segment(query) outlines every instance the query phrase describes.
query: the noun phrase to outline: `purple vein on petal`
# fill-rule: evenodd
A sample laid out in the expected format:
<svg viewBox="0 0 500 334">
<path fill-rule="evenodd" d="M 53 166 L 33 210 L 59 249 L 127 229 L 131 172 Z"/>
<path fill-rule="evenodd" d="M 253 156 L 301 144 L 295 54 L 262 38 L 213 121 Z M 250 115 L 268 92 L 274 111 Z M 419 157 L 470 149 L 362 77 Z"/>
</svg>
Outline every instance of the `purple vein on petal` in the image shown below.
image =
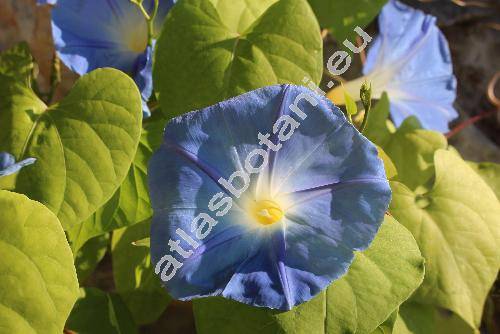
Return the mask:
<svg viewBox="0 0 500 334">
<path fill-rule="evenodd" d="M 272 253 L 273 259 L 276 263 L 278 273 L 285 297 L 287 304 L 287 309 L 289 310 L 293 307 L 294 303 L 292 296 L 292 291 L 291 291 L 285 264 L 286 250 L 285 233 L 284 229 L 281 229 L 272 235 Z"/>
<path fill-rule="evenodd" d="M 222 296 L 226 296 L 225 295 L 227 288 L 237 273 L 241 272 L 258 254 L 259 244 L 258 242 L 255 242 L 251 247 L 248 253 L 248 255 L 235 269 L 232 276 L 229 278 L 225 284 L 225 287 L 221 293 Z"/>
<path fill-rule="evenodd" d="M 279 108 L 277 110 L 276 116 L 273 123 L 274 125 L 278 119 L 285 114 L 285 105 L 286 97 L 287 97 L 290 85 L 285 85 L 282 93 L 282 97 Z M 278 153 L 268 148 L 269 156 L 269 174 L 272 178 L 272 176 L 274 165 L 275 158 L 277 154 Z M 270 140 L 274 143 L 276 143 L 276 140 L 278 136 L 278 134 L 273 132 L 270 137 Z"/>
<path fill-rule="evenodd" d="M 261 182 L 267 182 L 268 184 L 272 184 L 275 160 L 278 153 L 274 151 L 267 147 L 268 157 L 268 163 L 267 172 L 261 173 L 258 178 L 257 183 L 257 189 L 259 189 Z M 286 84 L 283 87 L 281 99 L 280 104 L 277 110 L 273 124 L 275 124 L 280 117 L 284 115 L 285 111 L 285 101 L 289 91 L 290 85 Z M 278 134 L 271 132 L 271 135 L 269 139 L 272 143 L 277 144 L 277 138 Z M 267 180 L 262 180 L 264 178 Z M 263 148 L 263 144 L 261 148 Z"/>
<path fill-rule="evenodd" d="M 169 140 L 165 139 L 164 145 L 168 151 L 168 149 L 173 151 L 190 162 L 194 164 L 197 168 L 203 172 L 214 181 L 221 190 L 225 192 L 228 196 L 233 197 L 231 193 L 226 189 L 219 184 L 218 180 L 223 176 L 216 169 L 206 162 L 198 157 L 197 155 L 187 150 L 181 146 Z"/>
<path fill-rule="evenodd" d="M 359 179 L 354 179 L 343 181 L 336 182 L 328 184 L 306 189 L 299 190 L 288 193 L 282 194 L 282 196 L 304 195 L 300 200 L 294 202 L 288 209 L 304 203 L 311 200 L 328 193 L 346 188 L 355 185 L 367 184 L 374 183 L 383 182 L 387 182 L 387 180 L 382 178 L 361 178 Z"/>
<path fill-rule="evenodd" d="M 108 4 L 115 17 L 120 18 L 122 16 L 120 12 L 119 8 L 114 1 L 115 0 L 106 0 L 106 1 Z"/>
<path fill-rule="evenodd" d="M 212 236 L 204 242 L 202 246 L 198 247 L 193 254 L 189 257 L 188 261 L 194 260 L 199 257 L 223 245 L 236 239 L 242 238 L 246 234 L 241 229 L 234 226 L 227 228 Z"/>
<path fill-rule="evenodd" d="M 280 184 L 277 186 L 278 192 L 281 188 L 289 178 L 291 176 L 314 154 L 315 154 L 318 149 L 339 131 L 345 126 L 349 123 L 345 120 L 342 124 L 334 129 L 329 133 L 326 136 L 320 143 L 304 156 L 293 168 L 289 170 L 285 177 L 281 180 Z M 352 148 L 353 151 L 358 148 L 361 144 L 361 143 L 362 142 L 358 143 L 356 147 Z"/>
</svg>

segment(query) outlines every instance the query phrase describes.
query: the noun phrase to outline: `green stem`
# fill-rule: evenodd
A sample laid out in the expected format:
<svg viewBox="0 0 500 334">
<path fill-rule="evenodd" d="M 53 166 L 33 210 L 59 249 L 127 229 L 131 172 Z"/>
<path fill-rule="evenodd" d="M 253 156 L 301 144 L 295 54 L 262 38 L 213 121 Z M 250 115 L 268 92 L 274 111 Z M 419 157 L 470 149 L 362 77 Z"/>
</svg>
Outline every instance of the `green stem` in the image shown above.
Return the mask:
<svg viewBox="0 0 500 334">
<path fill-rule="evenodd" d="M 152 46 L 153 39 L 154 35 L 154 21 L 158 12 L 159 4 L 159 0 L 155 0 L 154 3 L 154 7 L 149 19 L 147 19 L 148 23 L 148 45 L 151 46 Z"/>
<path fill-rule="evenodd" d="M 365 129 L 368 122 L 370 112 L 372 103 L 372 85 L 365 81 L 361 87 L 360 92 L 360 98 L 362 102 L 365 112 L 360 132 L 363 133 Z"/>
<path fill-rule="evenodd" d="M 366 110 L 365 111 L 363 121 L 360 128 L 360 132 L 363 133 L 367 125 L 370 112 L 370 109 Z"/>
<path fill-rule="evenodd" d="M 149 21 L 150 17 L 150 16 L 145 9 L 142 4 L 142 1 L 138 1 L 130 0 L 131 2 L 137 6 L 142 13 L 146 19 L 147 20 Z"/>
<path fill-rule="evenodd" d="M 152 44 L 154 36 L 154 21 L 158 12 L 159 6 L 159 0 L 154 0 L 154 7 L 152 13 L 150 14 L 146 11 L 142 3 L 142 1 L 134 0 L 129 0 L 138 7 L 144 16 L 147 22 L 148 32 L 148 45 L 152 47 Z"/>
</svg>

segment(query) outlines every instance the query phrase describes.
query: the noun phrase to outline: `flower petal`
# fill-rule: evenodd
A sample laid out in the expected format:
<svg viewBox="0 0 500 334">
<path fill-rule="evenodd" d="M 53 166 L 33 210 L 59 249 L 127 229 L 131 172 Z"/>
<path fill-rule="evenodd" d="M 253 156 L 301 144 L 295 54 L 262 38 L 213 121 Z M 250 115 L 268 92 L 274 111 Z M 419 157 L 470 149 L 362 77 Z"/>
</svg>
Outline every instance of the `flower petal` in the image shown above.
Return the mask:
<svg viewBox="0 0 500 334">
<path fill-rule="evenodd" d="M 414 9 L 395 0 L 390 0 L 383 9 L 379 17 L 379 24 L 380 34 L 373 42 L 367 56 L 363 71 L 369 79 L 374 82 L 377 97 L 384 91 L 388 92 L 391 102 L 391 115 L 398 127 L 406 117 L 413 115 L 417 117 L 425 128 L 445 132 L 449 129 L 447 124 L 459 115 L 452 105 L 456 97 L 456 80 L 454 76 L 448 43 L 436 24 L 436 18 Z"/>
<path fill-rule="evenodd" d="M 247 258 L 251 257 L 263 240 L 258 238 L 256 234 L 246 230 L 243 224 L 235 224 L 241 217 L 240 213 L 232 211 L 222 218 L 213 217 L 219 221 L 207 238 L 193 253 L 189 258 L 183 260 L 180 256 L 176 257 L 184 264 L 167 284 L 168 292 L 175 298 L 183 300 L 190 300 L 194 298 L 221 295 L 238 268 Z M 151 233 L 151 254 L 153 263 L 158 263 L 164 255 L 168 254 L 167 246 L 169 239 L 180 240 L 180 245 L 183 249 L 192 251 L 193 247 L 181 238 L 175 231 L 179 228 L 196 240 L 195 233 L 191 232 L 191 221 L 201 212 L 189 209 L 178 209 L 158 214 L 154 217 Z M 168 231 L 164 225 L 158 222 L 169 222 Z"/>
<path fill-rule="evenodd" d="M 147 105 L 147 101 L 148 101 L 153 91 L 152 72 L 153 55 L 153 51 L 154 45 L 147 47 L 146 51 L 140 55 L 137 61 L 137 69 L 135 70 L 136 76 L 135 74 L 134 80 L 138 86 L 141 96 L 143 103 L 143 118 L 147 118 L 151 116 L 151 113 Z"/>
<path fill-rule="evenodd" d="M 218 174 L 226 179 L 235 171 L 244 170 L 244 160 L 253 149 L 260 148 L 258 133 L 265 134 L 272 132 L 273 122 L 279 115 L 281 107 L 286 105 L 283 101 L 283 92 L 287 87 L 276 85 L 253 91 L 206 108 L 201 112 L 188 113 L 174 119 L 170 122 L 165 131 L 165 142 L 174 143 L 191 153 L 217 170 Z"/>
<path fill-rule="evenodd" d="M 13 174 L 17 172 L 24 167 L 32 164 L 36 162 L 36 158 L 28 158 L 15 163 L 15 157 L 9 153 L 5 152 L 0 152 L 0 177 L 9 175 Z"/>
<path fill-rule="evenodd" d="M 391 192 L 385 179 L 368 179 L 340 182 L 335 184 L 290 194 L 292 205 L 286 209 L 286 217 L 296 224 L 301 224 L 315 230 L 318 235 L 328 235 L 334 246 L 359 251 L 366 249 L 371 242 L 378 229 L 390 202 Z"/>
<path fill-rule="evenodd" d="M 181 299 L 190 299 L 202 296 L 209 296 L 221 293 L 239 265 L 246 259 L 260 240 L 251 230 L 250 225 L 240 223 L 247 218 L 235 203 L 227 214 L 220 218 L 208 210 L 208 203 L 213 195 L 224 191 L 216 181 L 219 175 L 206 167 L 206 162 L 201 161 L 185 152 L 179 147 L 164 144 L 151 159 L 149 170 L 149 185 L 154 213 L 151 235 L 151 251 L 153 263 L 158 263 L 165 254 L 172 253 L 168 246 L 169 239 L 180 240 L 180 246 L 187 250 L 192 250 L 192 246 L 180 237 L 176 231 L 179 228 L 196 241 L 196 234 L 192 230 L 191 224 L 194 218 L 203 211 L 211 214 L 218 222 L 205 240 L 202 241 L 192 256 L 183 261 L 183 266 L 168 284 L 169 292 L 172 296 Z"/>
<path fill-rule="evenodd" d="M 101 67 L 114 67 L 129 73 L 133 70 L 136 59 L 143 51 L 135 51 L 129 48 L 127 40 L 136 36 L 126 36 L 131 27 L 135 30 L 134 35 L 141 35 L 145 41 L 147 37 L 147 26 L 144 18 L 136 6 L 128 1 L 108 0 L 90 0 L 86 1 L 70 0 L 63 0 L 52 10 L 52 24 L 54 41 L 59 55 L 65 64 L 80 75 Z"/>
<path fill-rule="evenodd" d="M 15 164 L 15 157 L 11 154 L 7 152 L 0 152 L 0 170 L 3 170 L 14 164 Z"/>
<path fill-rule="evenodd" d="M 273 164 L 272 181 L 272 191 L 276 194 L 290 193 L 323 186 L 339 182 L 362 179 L 385 180 L 386 176 L 382 163 L 378 157 L 376 148 L 351 125 L 345 118 L 342 112 L 327 99 L 321 98 L 317 107 L 312 106 L 306 102 L 300 105 L 302 110 L 307 114 L 307 118 L 299 123 L 301 124 L 275 155 Z M 291 105 L 298 91 L 303 93 L 307 92 L 307 88 L 297 88 L 286 100 L 285 105 Z M 290 115 L 291 111 L 287 108 L 284 115 Z"/>
</svg>

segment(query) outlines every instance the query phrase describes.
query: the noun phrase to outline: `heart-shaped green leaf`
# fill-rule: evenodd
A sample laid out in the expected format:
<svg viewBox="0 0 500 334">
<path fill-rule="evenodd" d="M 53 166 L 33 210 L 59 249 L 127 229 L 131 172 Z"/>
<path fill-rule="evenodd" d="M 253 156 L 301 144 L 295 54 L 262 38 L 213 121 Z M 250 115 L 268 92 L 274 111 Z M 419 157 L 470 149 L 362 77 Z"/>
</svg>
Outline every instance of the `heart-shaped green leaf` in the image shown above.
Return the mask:
<svg viewBox="0 0 500 334">
<path fill-rule="evenodd" d="M 387 125 L 389 113 L 389 102 L 386 92 L 382 97 L 371 112 L 369 121 L 364 133 L 369 139 L 382 148 L 394 164 L 397 170 L 398 175 L 394 179 L 403 183 L 414 191 L 418 186 L 423 186 L 434 176 L 434 152 L 439 149 L 447 148 L 448 144 L 446 138 L 441 134 L 437 132 L 422 129 L 419 121 L 414 117 L 407 118 L 395 132 L 392 134 Z"/>
<path fill-rule="evenodd" d="M 149 219 L 152 215 L 152 209 L 150 203 L 147 185 L 147 165 L 152 153 L 161 143 L 165 120 L 150 122 L 144 126 L 135 158 L 125 179 L 120 187 L 109 201 L 81 224 L 76 225 L 67 231 L 72 250 L 75 252 L 86 243 L 89 239 L 123 227 L 135 224 Z"/>
<path fill-rule="evenodd" d="M 350 1 L 342 0 L 309 0 L 322 28 L 330 29 L 337 41 L 342 42 L 347 38 L 352 41 L 355 34 L 353 31 L 358 26 L 363 28 L 375 18 L 387 1 L 388 0 L 354 0 Z"/>
<path fill-rule="evenodd" d="M 378 326 L 376 330 L 371 333 L 372 334 L 389 334 L 393 333 L 395 324 L 398 318 L 399 310 L 398 308 L 397 310 L 392 313 L 380 326 Z"/>
<path fill-rule="evenodd" d="M 129 171 L 124 181 L 119 189 L 119 203 L 114 218 L 114 225 L 118 228 L 127 226 L 144 221 L 152 217 L 153 212 L 151 207 L 147 182 L 147 173 L 148 163 L 153 151 L 157 149 L 161 144 L 163 139 L 163 130 L 166 122 L 162 118 L 160 120 L 148 123 L 144 125 L 136 155 Z"/>
<path fill-rule="evenodd" d="M 370 116 L 363 134 L 375 144 L 381 147 L 385 147 L 387 143 L 390 139 L 391 133 L 388 128 L 387 124 L 389 116 L 390 105 L 387 93 L 384 92 L 379 100 L 370 111 Z"/>
<path fill-rule="evenodd" d="M 0 150 L 11 152 L 18 160 L 28 157 L 37 158 L 36 164 L 22 170 L 17 177 L 16 191 L 23 193 L 44 204 L 57 214 L 65 229 L 83 221 L 110 199 L 127 174 L 136 151 L 139 139 L 142 116 L 140 95 L 134 82 L 125 74 L 115 69 L 98 69 L 80 78 L 71 91 L 62 101 L 48 108 L 35 95 L 31 90 L 10 80 L 0 80 Z"/>
<path fill-rule="evenodd" d="M 485 299 L 497 275 L 500 265 L 500 205 L 494 193 L 474 171 L 454 152 L 439 149 L 434 155 L 435 179 L 432 188 L 425 193 L 415 193 L 402 183 L 392 181 L 393 197 L 389 212 L 413 233 L 426 260 L 426 274 L 424 282 L 413 298 L 417 302 L 433 305 L 448 309 L 459 315 L 472 327 L 479 326 Z"/>
<path fill-rule="evenodd" d="M 446 138 L 440 133 L 434 131 L 424 130 L 420 128 L 420 124 L 416 118 L 410 117 L 405 120 L 395 134 L 391 136 L 389 140 L 383 148 L 389 156 L 397 168 L 398 174 L 395 180 L 400 181 L 413 190 L 420 186 L 426 185 L 434 175 L 434 153 L 439 149 L 443 149 L 448 146 Z"/>
<path fill-rule="evenodd" d="M 77 224 L 67 230 L 67 234 L 71 249 L 75 254 L 92 238 L 106 234 L 106 233 L 118 228 L 114 223 L 113 218 L 117 209 L 119 201 L 119 194 L 117 191 L 110 200 L 87 219 L 80 224 Z"/>
<path fill-rule="evenodd" d="M 409 302 L 405 302 L 400 308 L 398 316 L 394 325 L 394 334 L 427 334 L 431 333 L 448 334 L 472 334 L 477 333 L 473 329 L 464 322 L 461 318 L 449 311 L 435 307 L 430 305 L 426 305 Z"/>
<path fill-rule="evenodd" d="M 134 334 L 138 333 L 137 329 L 126 306 L 118 295 L 104 292 L 98 289 L 92 288 L 82 288 L 80 291 L 80 297 L 76 303 L 67 322 L 67 328 L 79 334 Z"/>
<path fill-rule="evenodd" d="M 476 172 L 490 187 L 495 193 L 498 199 L 500 200 L 500 164 L 485 162 L 479 163 L 469 162 L 469 166 L 473 168 Z"/>
<path fill-rule="evenodd" d="M 385 152 L 383 149 L 376 145 L 377 149 L 379 158 L 383 161 L 387 179 L 394 179 L 398 174 L 397 169 L 394 164 L 390 158 Z"/>
<path fill-rule="evenodd" d="M 58 219 L 52 212 L 40 203 L 33 201 L 23 195 L 1 190 L 0 195 L 0 327 L 0 333 L 62 333 L 65 321 L 78 296 L 78 283 L 73 262 L 73 257 Z"/>
<path fill-rule="evenodd" d="M 79 282 L 82 283 L 93 273 L 99 263 L 103 258 L 107 251 L 110 239 L 109 234 L 105 234 L 92 238 L 85 243 L 78 251 L 75 256 L 75 265 Z"/>
<path fill-rule="evenodd" d="M 272 0 L 256 1 L 234 0 L 185 0 L 176 4 L 169 13 L 158 41 L 153 75 L 156 90 L 159 94 L 163 112 L 170 117 L 211 105 L 229 98 L 264 86 L 283 83 L 303 84 L 304 77 L 310 78 L 313 82 L 318 83 L 323 72 L 322 55 L 322 43 L 318 23 L 306 0 Z"/>
<path fill-rule="evenodd" d="M 130 310 L 136 323 L 141 324 L 145 324 L 153 322 L 158 318 L 165 309 L 170 301 L 170 299 L 159 278 L 154 272 L 150 258 L 149 247 L 139 247 L 132 243 L 143 238 L 150 236 L 150 222 L 148 221 L 115 231 L 112 238 L 112 248 L 113 270 L 114 278 L 116 289 Z"/>
<path fill-rule="evenodd" d="M 264 308 L 257 308 L 220 298 L 208 298 L 195 301 L 194 308 L 197 328 L 200 334 L 213 333 L 282 333 L 364 333 L 369 334 L 376 330 L 412 293 L 421 284 L 424 274 L 424 262 L 416 243 L 410 232 L 391 217 L 387 216 L 371 246 L 365 252 L 357 253 L 353 263 L 345 276 L 332 284 L 328 289 L 310 301 L 295 308 L 291 311 L 282 313 Z"/>
</svg>

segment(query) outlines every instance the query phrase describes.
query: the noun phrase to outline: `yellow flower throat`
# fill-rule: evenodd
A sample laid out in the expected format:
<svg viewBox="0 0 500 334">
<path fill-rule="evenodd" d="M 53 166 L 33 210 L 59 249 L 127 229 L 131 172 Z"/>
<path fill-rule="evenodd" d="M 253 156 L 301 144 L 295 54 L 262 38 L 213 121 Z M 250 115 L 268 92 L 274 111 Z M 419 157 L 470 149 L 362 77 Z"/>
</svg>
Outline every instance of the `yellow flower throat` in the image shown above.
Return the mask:
<svg viewBox="0 0 500 334">
<path fill-rule="evenodd" d="M 263 225 L 270 225 L 280 221 L 283 217 L 284 213 L 281 207 L 275 202 L 271 200 L 262 200 L 253 202 L 249 209 L 251 216 L 259 223 Z"/>
</svg>

